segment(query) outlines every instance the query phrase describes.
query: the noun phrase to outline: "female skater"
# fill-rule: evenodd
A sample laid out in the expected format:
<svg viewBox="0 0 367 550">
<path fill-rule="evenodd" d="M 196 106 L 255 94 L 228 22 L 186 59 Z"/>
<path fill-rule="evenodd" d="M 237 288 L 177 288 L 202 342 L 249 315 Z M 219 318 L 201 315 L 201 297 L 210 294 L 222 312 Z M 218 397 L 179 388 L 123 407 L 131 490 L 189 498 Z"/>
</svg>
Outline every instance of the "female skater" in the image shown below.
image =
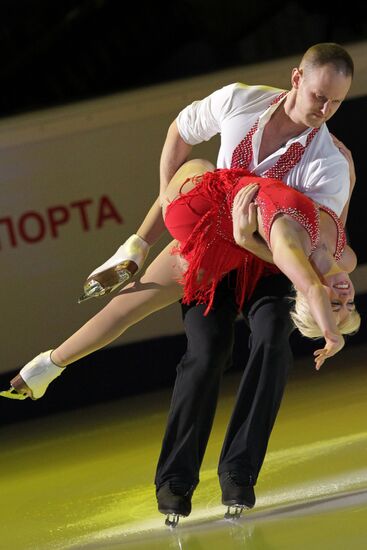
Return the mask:
<svg viewBox="0 0 367 550">
<path fill-rule="evenodd" d="M 167 246 L 137 281 L 130 284 L 110 301 L 108 305 L 57 348 L 40 354 L 25 366 L 11 382 L 11 389 L 1 395 L 18 399 L 42 397 L 51 381 L 61 374 L 65 367 L 113 341 L 129 327 L 150 314 L 182 298 L 184 302 L 196 301 L 208 304 L 207 311 L 211 306 L 216 286 L 222 277 L 232 269 L 240 270 L 237 279 L 237 294 L 239 307 L 251 293 L 260 277 L 279 269 L 293 282 L 298 295 L 292 317 L 302 334 L 309 337 L 325 337 L 325 347 L 314 352 L 316 368 L 320 368 L 326 358 L 336 354 L 344 345 L 343 335 L 359 329 L 360 319 L 354 304 L 354 289 L 348 274 L 356 268 L 356 256 L 346 244 L 343 226 L 336 214 L 326 207 L 318 205 L 301 193 L 277 180 L 260 178 L 240 169 L 215 170 L 208 161 L 188 161 L 178 171 L 168 186 L 162 206 L 165 222 L 175 241 Z"/>
</svg>

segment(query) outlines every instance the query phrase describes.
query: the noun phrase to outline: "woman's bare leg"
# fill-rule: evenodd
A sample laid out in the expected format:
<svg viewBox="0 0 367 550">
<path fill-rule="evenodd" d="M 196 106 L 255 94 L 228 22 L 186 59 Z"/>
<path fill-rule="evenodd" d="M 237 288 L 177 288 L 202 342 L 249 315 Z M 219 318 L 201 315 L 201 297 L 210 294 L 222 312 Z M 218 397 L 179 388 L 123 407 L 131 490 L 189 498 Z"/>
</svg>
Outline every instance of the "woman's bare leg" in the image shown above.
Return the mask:
<svg viewBox="0 0 367 550">
<path fill-rule="evenodd" d="M 174 245 L 170 243 L 152 263 L 139 280 L 127 286 L 115 297 L 111 300 L 107 306 L 91 319 L 69 338 L 52 352 L 52 361 L 59 366 L 66 366 L 108 344 L 122 334 L 126 329 L 152 313 L 169 305 L 179 300 L 182 295 L 182 286 L 177 282 L 181 277 L 184 268 L 183 261 L 179 256 L 171 256 L 170 251 Z M 174 200 L 181 192 L 185 193 L 194 187 L 194 183 L 188 181 L 182 190 L 182 185 L 187 179 L 206 172 L 215 168 L 209 161 L 197 159 L 187 162 L 178 170 L 167 187 L 166 196 L 167 202 Z M 166 211 L 163 207 L 163 216 Z"/>
<path fill-rule="evenodd" d="M 179 300 L 182 295 L 182 286 L 176 281 L 182 276 L 182 259 L 178 256 L 173 256 L 169 253 L 176 242 L 169 244 L 155 259 L 138 281 L 130 284 L 108 303 L 109 304 L 91 319 L 69 338 L 52 352 L 52 361 L 57 365 L 63 367 L 103 347 L 114 340 L 132 325 L 153 313 Z"/>
<path fill-rule="evenodd" d="M 191 178 L 202 174 L 208 171 L 213 171 L 216 167 L 210 162 L 203 159 L 195 159 L 187 162 L 180 167 L 175 174 L 166 188 L 162 205 L 162 209 L 163 219 L 165 216 L 165 211 L 169 203 L 171 202 L 181 194 L 189 192 L 195 185 Z M 183 183 L 188 179 L 191 180 L 186 182 L 183 187 Z"/>
</svg>

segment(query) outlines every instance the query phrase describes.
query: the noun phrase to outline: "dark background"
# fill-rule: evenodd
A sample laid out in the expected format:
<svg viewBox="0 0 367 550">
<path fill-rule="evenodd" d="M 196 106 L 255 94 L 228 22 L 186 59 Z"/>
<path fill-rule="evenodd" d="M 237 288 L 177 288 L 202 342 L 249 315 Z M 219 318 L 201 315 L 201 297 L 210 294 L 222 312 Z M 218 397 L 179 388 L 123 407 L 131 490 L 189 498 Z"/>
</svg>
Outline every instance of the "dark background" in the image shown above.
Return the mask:
<svg viewBox="0 0 367 550">
<path fill-rule="evenodd" d="M 6 115 L 70 102 L 171 80 L 301 53 L 314 43 L 329 41 L 345 44 L 365 40 L 367 36 L 367 19 L 362 13 L 364 3 L 355 1 L 344 2 L 276 1 L 257 1 L 234 0 L 227 2 L 215 0 L 181 0 L 177 2 L 148 1 L 128 2 L 122 0 L 1 0 L 0 5 L 0 115 Z"/>
<path fill-rule="evenodd" d="M 0 33 L 0 113 L 2 117 L 91 98 L 215 71 L 233 66 L 245 65 L 301 53 L 314 43 L 331 41 L 343 44 L 367 40 L 367 22 L 362 13 L 362 2 L 343 2 L 323 3 L 314 8 L 310 2 L 254 2 L 234 1 L 227 3 L 211 0 L 188 0 L 177 3 L 139 2 L 129 4 L 129 17 L 126 3 L 121 0 L 66 0 L 54 2 L 43 0 L 6 0 L 1 2 Z M 18 402 L 2 399 L 0 403 L 0 415 L 3 422 L 11 422 L 103 401 L 173 385 L 176 365 L 185 349 L 185 337 L 181 335 L 142 343 L 136 343 L 100 351 L 80 361 L 76 368 L 68 369 L 42 400 Z M 327 126 L 352 149 L 357 171 L 357 184 L 350 210 L 348 230 L 352 246 L 356 249 L 361 264 L 367 262 L 365 240 L 366 171 L 364 144 L 367 105 L 366 96 L 346 101 L 336 116 Z M 237 336 L 232 369 L 241 369 L 246 361 L 248 332 L 243 322 L 236 325 Z M 312 369 L 311 351 L 319 345 L 293 333 L 292 346 L 296 357 L 309 354 Z M 364 323 L 359 334 L 350 339 L 349 345 L 363 344 L 366 339 L 365 323 L 367 308 L 367 295 L 358 295 L 356 301 Z M 0 388 L 8 388 L 9 374 L 0 378 Z"/>
</svg>

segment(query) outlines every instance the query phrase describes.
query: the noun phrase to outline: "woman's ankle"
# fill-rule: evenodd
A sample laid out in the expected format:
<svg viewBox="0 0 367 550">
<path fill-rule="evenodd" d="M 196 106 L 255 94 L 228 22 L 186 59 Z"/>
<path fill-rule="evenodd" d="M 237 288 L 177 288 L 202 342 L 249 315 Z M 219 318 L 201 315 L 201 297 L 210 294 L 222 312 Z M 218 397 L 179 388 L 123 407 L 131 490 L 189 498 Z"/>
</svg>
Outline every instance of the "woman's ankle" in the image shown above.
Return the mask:
<svg viewBox="0 0 367 550">
<path fill-rule="evenodd" d="M 50 359 L 52 363 L 56 366 L 60 368 L 64 368 L 68 365 L 64 363 L 63 362 L 58 356 L 56 350 L 52 350 L 50 354 Z"/>
</svg>

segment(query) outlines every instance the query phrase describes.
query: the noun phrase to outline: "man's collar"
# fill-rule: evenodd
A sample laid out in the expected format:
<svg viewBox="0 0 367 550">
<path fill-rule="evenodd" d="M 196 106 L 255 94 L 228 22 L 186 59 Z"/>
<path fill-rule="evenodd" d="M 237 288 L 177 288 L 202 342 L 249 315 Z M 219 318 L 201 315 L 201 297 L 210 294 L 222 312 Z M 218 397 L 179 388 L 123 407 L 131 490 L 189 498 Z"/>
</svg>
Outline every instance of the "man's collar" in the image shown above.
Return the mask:
<svg viewBox="0 0 367 550">
<path fill-rule="evenodd" d="M 277 102 L 272 104 L 259 116 L 258 129 L 263 129 L 266 124 L 270 119 L 272 115 L 276 110 L 284 101 L 288 94 L 285 94 L 283 98 Z M 306 145 L 308 135 L 314 128 L 307 128 L 306 130 L 297 136 L 290 139 L 287 141 L 298 142 L 305 147 Z"/>
</svg>

